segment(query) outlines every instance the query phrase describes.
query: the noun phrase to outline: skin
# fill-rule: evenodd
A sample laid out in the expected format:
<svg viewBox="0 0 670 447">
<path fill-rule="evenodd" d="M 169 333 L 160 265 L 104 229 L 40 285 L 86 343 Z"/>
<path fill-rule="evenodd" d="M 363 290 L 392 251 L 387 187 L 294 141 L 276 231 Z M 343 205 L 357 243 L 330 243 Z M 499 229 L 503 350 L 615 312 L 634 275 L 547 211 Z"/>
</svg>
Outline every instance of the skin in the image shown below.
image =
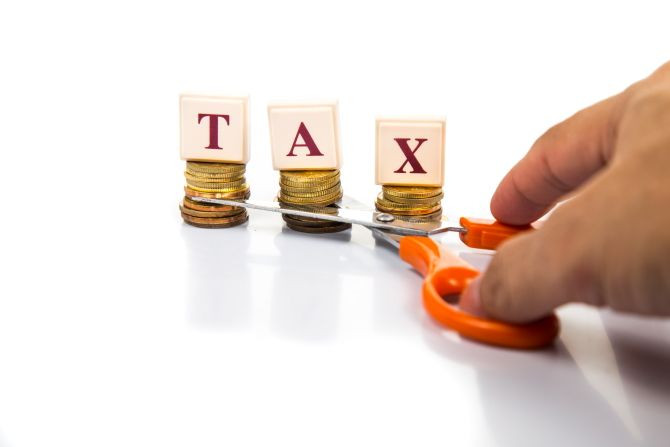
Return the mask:
<svg viewBox="0 0 670 447">
<path fill-rule="evenodd" d="M 538 230 L 520 235 L 501 245 L 486 272 L 470 284 L 463 294 L 460 303 L 462 308 L 474 314 L 517 323 L 532 321 L 547 314 L 560 305 L 571 302 L 581 302 L 636 314 L 670 316 L 670 61 L 645 79 L 634 84 L 624 91 L 581 111 L 550 129 L 536 141 L 527 154 L 503 179 L 492 198 L 491 211 L 498 221 L 510 224 L 525 224 L 533 222 L 554 208 L 558 201 L 571 198 L 555 209 Z"/>
</svg>

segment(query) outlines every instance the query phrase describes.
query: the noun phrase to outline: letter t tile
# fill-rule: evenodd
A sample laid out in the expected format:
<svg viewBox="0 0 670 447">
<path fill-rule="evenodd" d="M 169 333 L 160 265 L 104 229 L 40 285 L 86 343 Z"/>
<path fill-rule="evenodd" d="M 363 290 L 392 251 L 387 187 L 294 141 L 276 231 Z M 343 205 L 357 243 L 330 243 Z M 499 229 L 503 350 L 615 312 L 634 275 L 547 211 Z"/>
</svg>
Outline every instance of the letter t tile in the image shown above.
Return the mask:
<svg viewBox="0 0 670 447">
<path fill-rule="evenodd" d="M 219 162 L 246 164 L 249 159 L 248 114 L 248 97 L 223 97 L 188 95 L 180 95 L 181 158 L 185 160 Z"/>
</svg>

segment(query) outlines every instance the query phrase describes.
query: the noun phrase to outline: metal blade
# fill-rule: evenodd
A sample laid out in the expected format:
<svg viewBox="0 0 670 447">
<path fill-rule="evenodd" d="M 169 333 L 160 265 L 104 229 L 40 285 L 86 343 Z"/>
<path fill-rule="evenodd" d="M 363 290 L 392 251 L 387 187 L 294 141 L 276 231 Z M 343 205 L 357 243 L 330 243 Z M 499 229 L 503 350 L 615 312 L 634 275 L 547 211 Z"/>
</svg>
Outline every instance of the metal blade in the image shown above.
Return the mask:
<svg viewBox="0 0 670 447">
<path fill-rule="evenodd" d="M 241 207 L 297 216 L 321 219 L 331 221 L 361 225 L 370 228 L 374 228 L 386 231 L 393 234 L 405 235 L 428 236 L 449 231 L 461 231 L 461 227 L 450 227 L 444 219 L 439 221 L 422 223 L 404 221 L 389 214 L 367 209 L 359 209 L 360 202 L 347 198 L 343 199 L 342 204 L 336 203 L 335 213 L 331 214 L 320 213 L 317 208 L 313 211 L 308 211 L 303 208 L 299 209 L 275 202 L 269 201 L 258 201 L 254 200 L 238 201 L 222 199 L 214 199 L 198 197 L 189 197 L 193 200 L 200 202 Z"/>
</svg>

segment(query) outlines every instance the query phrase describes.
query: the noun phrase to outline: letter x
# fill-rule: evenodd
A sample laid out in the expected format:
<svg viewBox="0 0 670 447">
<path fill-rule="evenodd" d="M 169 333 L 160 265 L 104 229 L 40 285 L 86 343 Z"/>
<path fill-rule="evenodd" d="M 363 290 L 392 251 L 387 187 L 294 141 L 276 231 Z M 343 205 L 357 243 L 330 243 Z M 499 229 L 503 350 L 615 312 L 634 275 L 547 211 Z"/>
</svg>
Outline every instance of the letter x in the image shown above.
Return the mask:
<svg viewBox="0 0 670 447">
<path fill-rule="evenodd" d="M 426 173 L 417 159 L 415 154 L 421 146 L 427 139 L 423 138 L 419 138 L 415 139 L 418 143 L 412 151 L 408 144 L 409 138 L 393 138 L 398 144 L 406 159 L 403 163 L 394 173 L 405 173 L 404 168 L 408 162 L 413 170 L 409 173 Z"/>
</svg>

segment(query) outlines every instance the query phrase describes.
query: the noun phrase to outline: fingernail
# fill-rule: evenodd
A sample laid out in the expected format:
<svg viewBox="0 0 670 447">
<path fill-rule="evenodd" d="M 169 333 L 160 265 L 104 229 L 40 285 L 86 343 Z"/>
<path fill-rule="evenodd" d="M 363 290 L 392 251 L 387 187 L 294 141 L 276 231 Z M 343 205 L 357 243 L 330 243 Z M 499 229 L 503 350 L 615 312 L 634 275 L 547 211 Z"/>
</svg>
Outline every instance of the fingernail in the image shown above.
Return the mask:
<svg viewBox="0 0 670 447">
<path fill-rule="evenodd" d="M 479 276 L 471 281 L 461 295 L 459 303 L 460 309 L 475 316 L 486 316 L 481 306 L 480 295 L 480 290 L 481 276 Z"/>
</svg>

